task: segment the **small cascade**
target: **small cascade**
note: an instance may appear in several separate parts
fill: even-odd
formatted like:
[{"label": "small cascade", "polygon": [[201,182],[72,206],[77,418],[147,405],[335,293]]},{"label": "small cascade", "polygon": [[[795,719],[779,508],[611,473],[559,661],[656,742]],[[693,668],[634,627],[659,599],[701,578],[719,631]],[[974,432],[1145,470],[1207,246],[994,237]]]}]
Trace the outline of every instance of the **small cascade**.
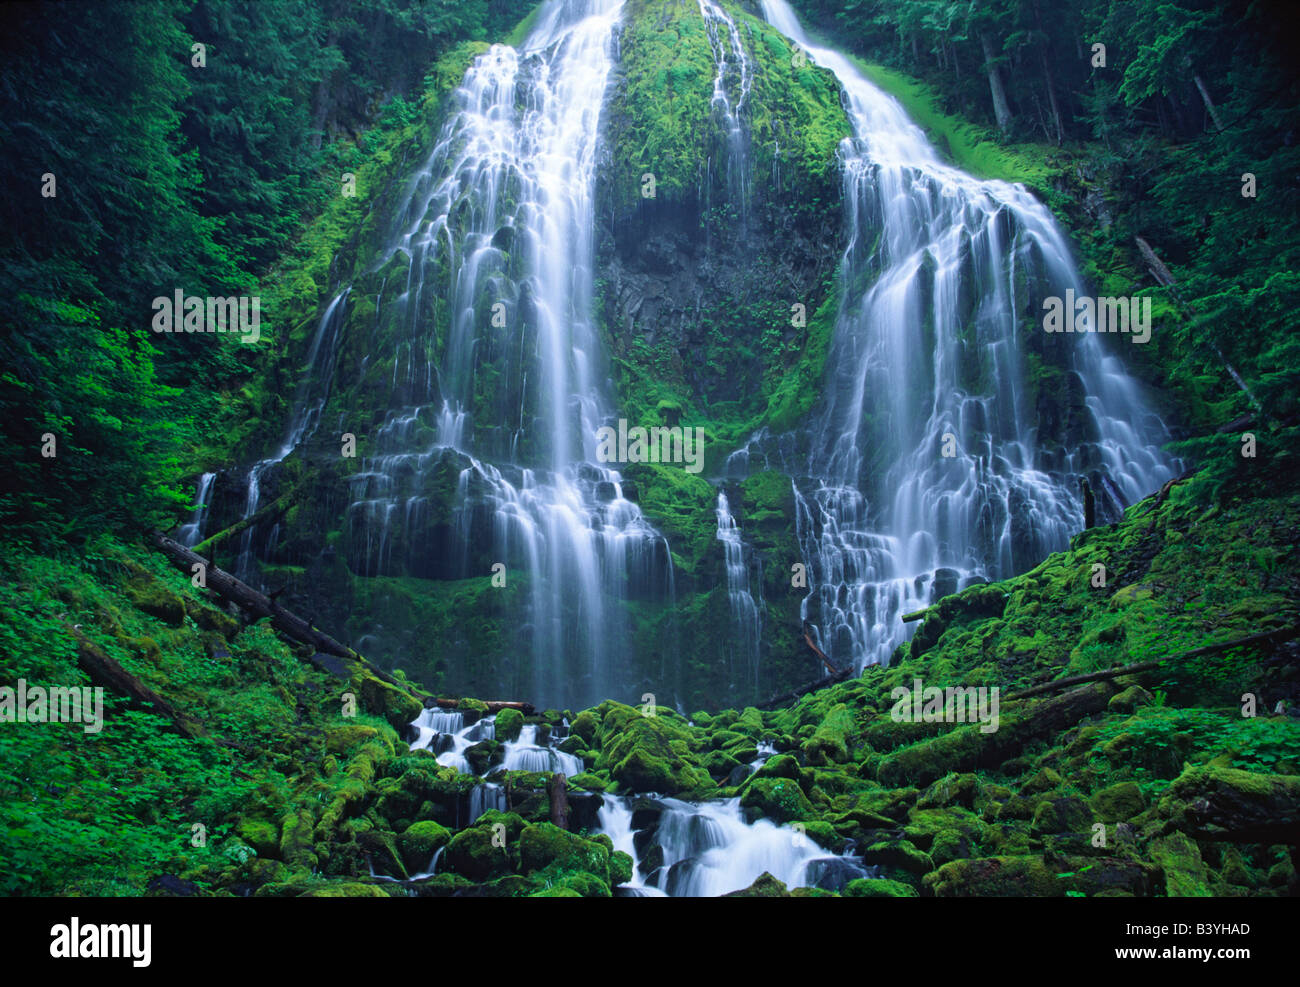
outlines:
[{"label": "small cascade", "polygon": [[[340,331],[345,322],[346,302],[351,288],[346,288],[334,297],[321,317],[306,356],[306,369],[293,400],[293,411],[285,437],[275,454],[254,464],[249,470],[243,520],[253,517],[261,505],[262,480],[270,469],[284,460],[304,441],[314,435],[329,395],[339,348]],[[251,525],[242,532],[235,576],[250,583],[255,558],[267,556],[273,548],[278,528],[261,546],[256,543],[257,525]]]},{"label": "small cascade", "polygon": [[[629,853],[636,862],[633,880],[624,886],[634,894],[680,897],[713,897],[746,888],[766,871],[790,888],[812,886],[838,891],[853,879],[873,876],[874,872],[855,857],[830,854],[797,829],[762,819],[747,824],[738,798],[697,803],[671,798],[659,799],[656,820],[635,831],[633,805],[637,798],[605,795],[599,817],[600,831],[609,836],[616,849]],[[651,874],[644,873],[638,846],[655,848],[663,863]]]},{"label": "small cascade", "polygon": [[196,506],[190,521],[180,527],[177,534],[177,541],[186,547],[192,547],[202,540],[203,528],[209,510],[216,473],[206,472],[201,475],[196,487]]},{"label": "small cascade", "polygon": [[733,201],[740,208],[742,227],[748,196],[748,152],[745,128],[742,124],[742,116],[746,110],[752,84],[752,70],[736,23],[724,9],[712,0],[699,0],[699,7],[707,29],[716,67],[712,100],[713,111],[719,115],[726,138],[726,188]]},{"label": "small cascade", "polygon": [[506,770],[515,770],[535,772],[558,772],[570,777],[583,772],[584,768],[582,760],[576,756],[559,751],[548,745],[540,745],[537,740],[538,726],[530,724],[522,727],[517,741],[506,742],[502,767]]},{"label": "small cascade", "polygon": [[427,749],[436,754],[438,764],[451,767],[462,773],[471,773],[471,768],[464,752],[475,744],[495,737],[495,717],[485,717],[466,727],[463,712],[437,709],[425,709],[412,724],[417,738],[411,743],[411,750]]},{"label": "small cascade", "polygon": [[749,589],[749,568],[746,561],[746,552],[738,525],[731,514],[725,490],[720,489],[716,508],[717,540],[723,543],[729,603],[734,633],[722,641],[727,654],[730,673],[728,680],[734,686],[745,680],[758,687],[762,615],[760,606]]},{"label": "small cascade", "polygon": [[[462,773],[474,773],[464,753],[468,748],[485,740],[495,739],[495,716],[484,717],[469,726],[465,725],[463,712],[426,708],[410,725],[415,735],[410,745],[410,750],[425,749],[435,752],[439,764],[455,768]],[[524,724],[516,740],[503,742],[502,764],[492,770],[564,773],[568,778],[585,771],[582,759],[556,748],[565,735],[562,729],[552,729],[545,743],[538,740],[540,729],[537,724]],[[471,821],[489,809],[504,807],[504,793],[500,785],[488,783],[475,788],[470,805]]]}]

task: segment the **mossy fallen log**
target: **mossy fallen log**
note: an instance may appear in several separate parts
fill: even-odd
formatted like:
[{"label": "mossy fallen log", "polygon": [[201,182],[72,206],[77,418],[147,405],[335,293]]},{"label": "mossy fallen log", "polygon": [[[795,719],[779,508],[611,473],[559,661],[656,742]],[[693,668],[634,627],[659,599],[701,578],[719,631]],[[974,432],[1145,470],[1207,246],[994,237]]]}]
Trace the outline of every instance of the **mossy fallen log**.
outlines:
[{"label": "mossy fallen log", "polygon": [[[155,530],[151,534],[154,545],[166,555],[179,570],[191,577],[196,571],[195,566],[202,566],[205,586],[221,597],[235,604],[252,616],[269,618],[273,626],[290,638],[312,647],[317,651],[356,661],[365,661],[358,653],[314,627],[307,621],[290,612],[278,603],[215,565],[201,555]],[[372,667],[373,674],[392,684],[400,684],[388,674]]]},{"label": "mossy fallen log", "polygon": [[1293,626],[1255,634],[1194,649],[1164,658],[1058,679],[1013,693],[1005,697],[1005,701],[1014,701],[1088,682],[1105,680],[1152,670],[1166,663],[1183,661],[1218,653],[1236,647],[1267,643],[1280,643],[1300,635],[1300,627]]},{"label": "mossy fallen log", "polygon": [[151,705],[154,711],[171,720],[178,732],[191,740],[207,736],[207,731],[195,720],[187,714],[177,709],[137,677],[132,675],[77,628],[64,622],[67,629],[76,642],[78,664],[94,683],[139,702]]},{"label": "mossy fallen log", "polygon": [[1025,706],[1002,706],[996,730],[985,732],[987,724],[975,723],[959,726],[945,733],[895,750],[884,757],[876,771],[876,781],[890,788],[928,784],[950,774],[998,767],[1004,761],[1022,752],[1026,743],[1033,739],[1055,734],[1104,709],[1115,690],[1107,682],[1091,682],[1058,696],[1039,700]]},{"label": "mossy fallen log", "polygon": [[463,709],[476,708],[480,705],[486,708],[486,712],[492,714],[498,713],[505,709],[517,710],[526,715],[531,715],[535,713],[535,707],[532,703],[524,701],[494,701],[445,698],[430,698],[425,699],[425,708],[435,707],[449,709]]}]

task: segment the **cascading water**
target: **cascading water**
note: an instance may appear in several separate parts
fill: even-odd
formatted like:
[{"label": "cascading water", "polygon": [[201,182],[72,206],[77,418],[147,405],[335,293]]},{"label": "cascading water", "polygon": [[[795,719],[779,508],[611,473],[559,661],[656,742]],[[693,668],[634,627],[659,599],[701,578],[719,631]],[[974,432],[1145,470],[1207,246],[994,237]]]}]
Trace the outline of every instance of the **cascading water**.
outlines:
[{"label": "cascading water", "polygon": [[711,0],[699,0],[699,8],[707,29],[716,67],[712,100],[713,109],[720,115],[721,128],[726,140],[725,150],[726,186],[730,198],[741,209],[742,225],[748,199],[747,188],[747,132],[742,122],[752,83],[751,66],[736,23],[724,9]]},{"label": "cascading water", "polygon": [[762,616],[759,606],[749,588],[749,575],[744,543],[738,525],[732,515],[725,491],[720,489],[716,511],[717,523],[717,539],[723,544],[730,612],[735,633],[722,643],[728,658],[729,682],[734,686],[742,680],[749,681],[758,686]]},{"label": "cascading water", "polygon": [[[376,453],[353,479],[349,524],[354,569],[368,576],[421,570],[434,555],[452,560],[447,576],[486,576],[470,562],[470,550],[526,574],[527,621],[521,621],[522,646],[532,655],[531,674],[502,686],[527,691],[536,703],[579,706],[631,688],[630,635],[621,600],[634,596],[660,600],[671,593],[671,562],[666,543],[624,495],[621,474],[596,462],[596,429],[611,417],[603,386],[602,351],[591,321],[593,204],[599,120],[612,63],[613,36],[623,0],[548,0],[521,51],[497,44],[473,63],[455,97],[459,105],[426,166],[412,184],[399,235],[381,267],[398,252],[411,258],[405,288],[394,300],[409,334],[394,364],[394,406],[375,439]],[[430,524],[429,489],[449,470],[455,477],[455,522],[449,531]],[[445,312],[439,313],[439,271],[447,277]]]},{"label": "cascading water", "polygon": [[[288,457],[299,445],[314,434],[329,396],[350,289],[346,287],[334,297],[324,311],[312,339],[306,358],[306,371],[295,393],[292,416],[284,439],[275,454],[254,464],[248,474],[243,520],[251,518],[261,506],[261,484],[268,471]],[[276,529],[261,547],[256,543],[257,527],[251,524],[242,532],[236,570],[237,577],[245,581],[251,581],[254,559],[258,554],[265,555],[273,548]]]},{"label": "cascading water", "polygon": [[[819,631],[821,645],[839,665],[883,662],[906,634],[898,616],[968,584],[1020,572],[1065,545],[1084,520],[1079,480],[1087,477],[1109,516],[1155,489],[1174,472],[1159,447],[1168,437],[1163,425],[1145,406],[1136,386],[1091,334],[1049,339],[1073,341],[1073,379],[1087,412],[1051,436],[1038,435],[1036,410],[1028,405],[1018,322],[1022,312],[1031,321],[1041,298],[1083,288],[1064,237],[1048,211],[1019,185],[979,180],[943,163],[897,102],[868,82],[848,58],[810,43],[786,0],[762,0],[764,17],[840,81],[854,135],[841,145],[849,239],[841,261],[841,304],[831,352],[822,413],[812,429],[811,453],[804,467],[782,466],[796,477],[797,530],[811,582],[803,613]],[[732,461],[743,468],[754,450],[748,449]],[[783,458],[776,442],[768,456]]]},{"label": "cascading water", "polygon": [[190,521],[180,527],[177,534],[177,541],[187,547],[192,547],[202,540],[203,528],[209,510],[214,483],[217,473],[206,472],[201,475],[196,487],[196,506]]},{"label": "cascading water", "polygon": [[[766,871],[789,888],[812,886],[839,891],[851,880],[875,876],[876,869],[865,866],[857,856],[832,854],[819,847],[803,831],[762,819],[747,824],[738,798],[698,803],[669,798],[649,801],[657,811],[638,827],[635,806],[647,804],[645,798],[605,796],[598,817],[601,832],[609,836],[615,849],[629,854],[634,860],[633,878],[619,890],[634,896],[712,897],[747,888]],[[657,866],[647,872],[644,862],[652,850]]]}]

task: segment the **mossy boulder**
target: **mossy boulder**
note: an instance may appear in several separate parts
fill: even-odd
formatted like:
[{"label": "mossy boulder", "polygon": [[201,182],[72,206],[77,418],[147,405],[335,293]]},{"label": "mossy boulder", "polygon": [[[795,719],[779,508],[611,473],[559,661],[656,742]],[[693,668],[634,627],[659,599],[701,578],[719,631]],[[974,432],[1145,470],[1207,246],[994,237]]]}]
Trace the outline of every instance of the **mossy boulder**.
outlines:
[{"label": "mossy boulder", "polygon": [[1154,868],[1138,862],[1113,858],[1062,857],[1049,864],[1041,855],[1018,855],[951,861],[923,878],[923,883],[936,897],[1058,897],[1070,892],[1087,896],[1121,893],[1141,896],[1151,894]]},{"label": "mossy boulder", "polygon": [[629,883],[633,878],[636,863],[630,855],[622,851],[615,851],[610,854],[609,879],[611,885],[619,885]]},{"label": "mossy boulder", "polygon": [[908,840],[896,840],[892,839],[879,841],[870,845],[864,853],[864,860],[869,864],[877,864],[909,873],[919,875],[927,874],[936,867],[930,855],[921,850]]},{"label": "mossy boulder", "polygon": [[1108,708],[1111,712],[1122,713],[1132,713],[1141,707],[1152,705],[1154,700],[1150,692],[1140,686],[1131,686],[1112,697],[1108,704]]},{"label": "mossy boulder", "polygon": [[236,834],[249,845],[255,849],[258,855],[263,857],[274,856],[278,853],[280,844],[280,836],[279,832],[274,824],[263,819],[251,818],[245,818],[239,822],[236,828]]},{"label": "mossy boulder", "polygon": [[645,716],[640,710],[615,703],[607,703],[601,727],[601,748],[595,767],[609,772],[611,777],[627,790],[668,794],[711,788],[713,783],[707,772],[691,759],[689,744],[691,737],[689,728],[667,715]]},{"label": "mossy boulder", "polygon": [[921,809],[938,808],[955,805],[973,808],[980,793],[980,781],[974,774],[966,774],[950,774],[932,784],[918,799],[917,807]]},{"label": "mossy boulder", "polygon": [[1087,804],[1081,799],[1074,797],[1046,798],[1037,805],[1030,829],[1038,835],[1080,833],[1090,830],[1093,820],[1093,815]]},{"label": "mossy boulder", "polygon": [[753,779],[742,796],[741,804],[751,815],[765,817],[776,823],[815,818],[817,814],[797,782],[791,779],[782,777]]},{"label": "mossy boulder", "polygon": [[452,837],[452,831],[432,820],[421,820],[410,825],[397,839],[397,846],[410,872],[426,870],[435,853],[440,849],[448,845]]},{"label": "mossy boulder", "polygon": [[764,871],[748,888],[727,893],[723,897],[789,897],[790,895],[785,884],[769,873]]},{"label": "mossy boulder", "polygon": [[496,740],[503,742],[517,740],[524,722],[523,714],[518,710],[506,708],[496,714],[494,725]]},{"label": "mossy boulder", "polygon": [[509,846],[516,841],[527,824],[517,813],[506,813],[490,810],[478,819],[474,826],[456,833],[450,840],[444,857],[447,868],[475,881],[485,881],[511,872],[514,866]]},{"label": "mossy boulder", "polygon": [[1243,843],[1289,843],[1295,841],[1300,830],[1300,775],[1271,775],[1211,765],[1187,768],[1162,795],[1157,811],[1166,822],[1166,829],[1181,831],[1193,837]]},{"label": "mossy boulder", "polygon": [[1166,894],[1170,897],[1210,897],[1209,875],[1197,844],[1181,832],[1152,840],[1149,850],[1151,858],[1160,868],[1164,877]]},{"label": "mossy boulder", "polygon": [[139,609],[173,627],[180,627],[187,613],[183,598],[170,590],[160,581],[148,575],[143,575],[128,582],[125,588],[126,597]]},{"label": "mossy boulder", "polygon": [[1130,820],[1139,815],[1147,808],[1147,801],[1139,786],[1135,782],[1128,781],[1117,783],[1095,792],[1089,800],[1093,811],[1098,819],[1109,824]]},{"label": "mossy boulder", "polygon": [[551,867],[563,872],[580,871],[594,875],[606,884],[610,884],[610,850],[598,841],[586,839],[546,822],[526,826],[519,838],[520,865],[525,874]]}]

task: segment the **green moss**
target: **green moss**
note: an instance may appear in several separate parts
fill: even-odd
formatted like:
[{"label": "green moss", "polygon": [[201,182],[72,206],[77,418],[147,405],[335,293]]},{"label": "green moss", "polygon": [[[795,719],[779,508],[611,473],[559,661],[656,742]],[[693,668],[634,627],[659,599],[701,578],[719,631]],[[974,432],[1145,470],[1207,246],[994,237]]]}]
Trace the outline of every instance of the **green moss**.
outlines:
[{"label": "green moss", "polygon": [[843,891],[843,897],[893,898],[898,897],[917,897],[917,891],[909,885],[896,881],[884,879],[857,879],[850,882]]},{"label": "green moss", "polygon": [[785,778],[755,778],[750,783],[741,798],[741,806],[777,823],[816,818],[816,813],[796,781]]},{"label": "green moss", "polygon": [[517,739],[523,724],[523,714],[517,710],[507,708],[501,710],[495,717],[495,736],[498,741],[513,741]]},{"label": "green moss", "polygon": [[519,840],[520,863],[524,874],[549,868],[563,872],[581,871],[597,878],[607,886],[610,881],[610,850],[598,841],[585,839],[547,822],[529,825],[523,830]]}]

